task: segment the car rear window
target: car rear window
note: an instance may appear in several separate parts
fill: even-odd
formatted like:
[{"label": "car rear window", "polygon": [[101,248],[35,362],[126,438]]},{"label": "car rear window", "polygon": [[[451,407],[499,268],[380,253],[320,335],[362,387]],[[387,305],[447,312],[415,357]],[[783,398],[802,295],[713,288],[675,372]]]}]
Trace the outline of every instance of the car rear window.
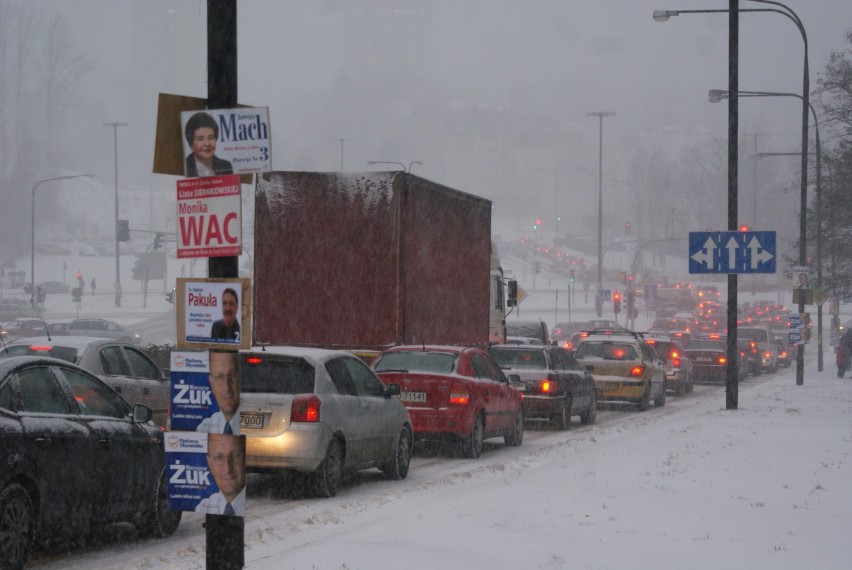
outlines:
[{"label": "car rear window", "polygon": [[301,358],[286,357],[262,354],[247,354],[241,356],[240,377],[240,388],[242,393],[259,393],[298,394],[313,393],[315,384],[315,370],[311,365]]},{"label": "car rear window", "polygon": [[73,363],[77,363],[77,349],[70,347],[42,345],[18,345],[14,346],[8,346],[5,351],[10,355],[19,356],[23,355],[36,356],[46,356],[60,359]]},{"label": "car rear window", "polygon": [[635,360],[639,357],[636,349],[633,345],[625,343],[609,342],[582,342],[578,348],[575,355],[577,359],[591,358],[601,358],[607,360],[617,360],[622,361],[631,360]]},{"label": "car rear window", "polygon": [[504,350],[493,348],[490,352],[499,365],[505,367],[518,368],[547,369],[547,364],[546,359],[542,350]]},{"label": "car rear window", "polygon": [[454,372],[457,355],[449,353],[429,352],[419,352],[408,351],[404,352],[392,352],[383,354],[375,364],[374,372],[393,371],[448,373]]}]

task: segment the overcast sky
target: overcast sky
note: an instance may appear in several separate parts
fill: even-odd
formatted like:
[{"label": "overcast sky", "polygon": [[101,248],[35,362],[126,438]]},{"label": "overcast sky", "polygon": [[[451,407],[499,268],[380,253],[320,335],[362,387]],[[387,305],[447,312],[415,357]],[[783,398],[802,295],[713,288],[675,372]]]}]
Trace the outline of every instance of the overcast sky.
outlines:
[{"label": "overcast sky", "polygon": [[[238,5],[239,102],[269,108],[273,134],[273,168],[287,170],[369,170],[367,160],[423,161],[411,171],[432,180],[493,199],[497,216],[519,207],[517,195],[535,201],[536,191],[561,192],[562,209],[571,203],[575,217],[593,211],[597,183],[598,119],[586,114],[603,110],[617,114],[604,119],[604,180],[609,192],[623,194],[629,189],[612,181],[628,179],[630,162],[638,149],[660,148],[672,153],[683,144],[697,144],[714,136],[726,139],[726,104],[709,104],[707,90],[727,87],[727,14],[685,14],[660,24],[651,18],[654,9],[727,9],[724,0],[357,0],[241,0]],[[202,0],[35,0],[25,4],[64,15],[82,52],[95,66],[80,83],[81,103],[74,110],[76,129],[63,134],[76,140],[67,165],[49,166],[96,173],[97,181],[113,186],[114,133],[103,122],[128,122],[118,130],[119,185],[129,191],[150,193],[163,203],[173,199],[174,177],[151,174],[158,92],[206,97],[206,2]],[[775,13],[743,13],[740,30],[740,89],[802,93],[803,41],[793,22]],[[800,143],[801,103],[791,98],[743,100],[740,105],[741,132],[759,132],[760,151],[798,151]],[[852,27],[846,0],[788,0],[787,4],[801,17],[809,38],[812,89],[830,51],[845,48],[844,33]],[[742,0],[741,8],[772,7]]]}]

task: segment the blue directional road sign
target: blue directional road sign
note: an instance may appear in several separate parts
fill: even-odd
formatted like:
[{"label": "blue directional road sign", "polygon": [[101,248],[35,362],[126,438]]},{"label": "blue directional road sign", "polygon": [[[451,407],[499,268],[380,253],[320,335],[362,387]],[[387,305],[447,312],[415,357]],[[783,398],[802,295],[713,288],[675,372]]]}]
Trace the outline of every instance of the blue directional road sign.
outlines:
[{"label": "blue directional road sign", "polygon": [[776,273],[776,231],[727,231],[725,232],[689,232],[689,274],[713,273],[732,274]]}]

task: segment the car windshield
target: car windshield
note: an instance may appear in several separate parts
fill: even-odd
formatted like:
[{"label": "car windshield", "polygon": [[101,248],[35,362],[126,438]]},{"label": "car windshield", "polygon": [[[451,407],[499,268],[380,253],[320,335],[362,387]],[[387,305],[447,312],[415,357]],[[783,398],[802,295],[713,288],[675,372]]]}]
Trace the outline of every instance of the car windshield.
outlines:
[{"label": "car windshield", "polygon": [[73,363],[77,363],[77,349],[72,347],[40,345],[17,345],[5,347],[4,353],[15,356],[27,355],[34,356],[47,356],[67,361]]},{"label": "car windshield", "polygon": [[240,387],[242,392],[247,393],[306,394],[314,392],[315,378],[314,368],[304,360],[300,358],[247,354],[242,357],[240,371]]},{"label": "car windshield", "polygon": [[441,352],[401,351],[385,353],[377,362],[374,368],[375,372],[390,371],[426,372],[443,373],[452,373],[455,369],[457,354]]},{"label": "car windshield", "polygon": [[501,367],[513,368],[547,369],[547,364],[544,352],[541,350],[512,350],[493,348],[490,352]]},{"label": "car windshield", "polygon": [[637,359],[638,354],[634,346],[626,343],[610,342],[600,342],[588,341],[581,343],[577,350],[575,355],[577,359],[592,358],[599,358],[607,360],[615,360],[624,361]]}]

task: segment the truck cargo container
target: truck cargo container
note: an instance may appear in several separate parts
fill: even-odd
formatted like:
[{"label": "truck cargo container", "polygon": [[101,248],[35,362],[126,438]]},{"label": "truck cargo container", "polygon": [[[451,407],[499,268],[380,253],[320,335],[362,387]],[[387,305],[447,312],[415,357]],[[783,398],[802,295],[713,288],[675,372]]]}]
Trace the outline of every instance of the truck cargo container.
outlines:
[{"label": "truck cargo container", "polygon": [[456,190],[404,172],[335,173],[304,172],[271,172],[258,176],[255,206],[254,307],[254,343],[379,351],[400,344],[454,344],[482,346],[505,339],[505,308],[503,275],[491,241],[491,201]]}]

